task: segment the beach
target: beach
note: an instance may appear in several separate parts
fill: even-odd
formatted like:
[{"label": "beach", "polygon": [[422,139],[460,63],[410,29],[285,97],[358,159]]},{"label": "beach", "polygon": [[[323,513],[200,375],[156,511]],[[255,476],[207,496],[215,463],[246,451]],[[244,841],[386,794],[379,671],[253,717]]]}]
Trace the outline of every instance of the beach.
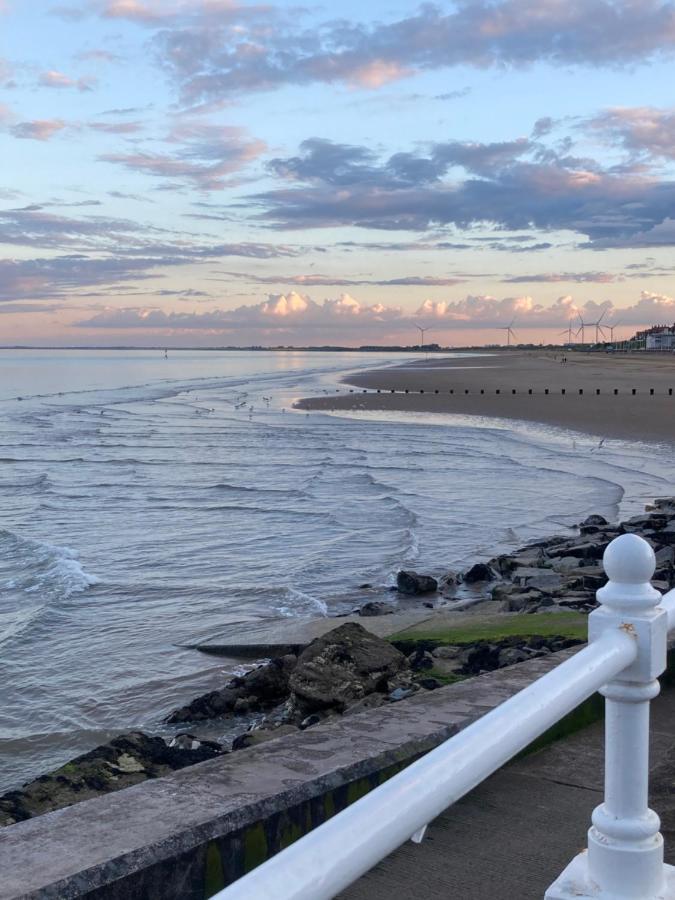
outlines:
[{"label": "beach", "polygon": [[663,354],[621,354],[568,352],[563,364],[563,352],[529,351],[495,351],[480,355],[432,357],[425,361],[348,375],[344,382],[370,393],[349,393],[301,400],[297,407],[310,410],[375,410],[454,414],[535,422],[609,438],[672,443],[675,439],[675,396],[668,392],[675,387],[675,356]]}]

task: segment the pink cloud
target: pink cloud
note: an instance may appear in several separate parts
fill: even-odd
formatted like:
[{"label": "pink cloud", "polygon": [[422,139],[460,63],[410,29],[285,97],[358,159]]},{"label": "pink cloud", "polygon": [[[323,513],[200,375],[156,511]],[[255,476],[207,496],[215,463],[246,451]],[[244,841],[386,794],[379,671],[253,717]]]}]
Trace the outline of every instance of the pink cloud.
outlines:
[{"label": "pink cloud", "polygon": [[10,130],[14,137],[21,139],[30,139],[46,141],[65,128],[66,124],[63,120],[57,119],[49,120],[34,120],[21,122],[11,128]]},{"label": "pink cloud", "polygon": [[58,71],[50,70],[40,74],[39,79],[39,84],[44,87],[60,89],[75,88],[82,92],[92,91],[98,81],[94,77],[86,76],[74,79]]},{"label": "pink cloud", "polygon": [[393,61],[381,60],[374,60],[357,67],[347,73],[347,81],[354,86],[362,88],[376,89],[395,81],[408,77],[412,74],[410,69]]}]

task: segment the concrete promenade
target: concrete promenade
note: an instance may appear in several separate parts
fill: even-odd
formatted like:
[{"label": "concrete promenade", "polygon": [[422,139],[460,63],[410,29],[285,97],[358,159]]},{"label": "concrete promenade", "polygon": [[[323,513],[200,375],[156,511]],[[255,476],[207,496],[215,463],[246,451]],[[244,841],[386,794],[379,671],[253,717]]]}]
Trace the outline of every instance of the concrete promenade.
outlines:
[{"label": "concrete promenade", "polygon": [[[585,844],[592,809],[603,800],[604,743],[603,722],[597,722],[580,732],[506,766],[430,824],[421,846],[408,842],[340,895],[340,900],[514,900],[542,900],[546,889]],[[666,862],[675,862],[675,689],[667,690],[652,703],[651,805],[660,816],[666,849]]]}]

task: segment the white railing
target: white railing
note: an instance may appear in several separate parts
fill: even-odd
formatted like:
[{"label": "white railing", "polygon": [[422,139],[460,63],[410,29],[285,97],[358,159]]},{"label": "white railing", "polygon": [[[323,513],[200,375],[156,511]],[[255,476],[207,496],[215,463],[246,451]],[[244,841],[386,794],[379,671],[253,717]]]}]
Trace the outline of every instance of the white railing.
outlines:
[{"label": "white railing", "polygon": [[605,552],[603,563],[610,581],[596,593],[601,606],[589,616],[589,646],[299,840],[216,895],[215,900],[330,900],[408,839],[420,841],[429,822],[481,782],[598,689],[606,698],[605,800],[593,813],[587,850],[576,856],[546,893],[545,900],[675,900],[675,868],[664,865],[659,818],[648,806],[649,701],[659,693],[658,677],[666,668],[667,630],[675,626],[675,589],[663,597],[650,584],[656,565],[651,545],[632,533],[615,538]]}]

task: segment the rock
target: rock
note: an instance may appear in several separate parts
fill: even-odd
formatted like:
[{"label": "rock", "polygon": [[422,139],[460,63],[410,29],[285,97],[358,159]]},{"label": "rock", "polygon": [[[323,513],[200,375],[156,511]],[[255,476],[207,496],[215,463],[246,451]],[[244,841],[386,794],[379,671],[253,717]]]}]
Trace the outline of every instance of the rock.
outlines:
[{"label": "rock", "polygon": [[608,521],[601,515],[596,514],[591,514],[584,521],[580,523],[579,527],[581,534],[587,534],[594,533],[609,525]]},{"label": "rock", "polygon": [[661,529],[668,525],[668,516],[664,513],[656,512],[646,514],[632,517],[621,524],[621,530],[625,533],[642,533],[646,531],[656,531]]},{"label": "rock", "polygon": [[219,754],[223,749],[222,745],[214,741],[202,739],[188,733],[183,732],[175,735],[168,744],[170,749],[176,748],[180,750],[198,750],[203,747],[211,751],[215,754]]},{"label": "rock", "polygon": [[439,591],[444,594],[454,594],[454,593],[462,580],[461,574],[451,571],[442,576],[439,580],[438,585]]},{"label": "rock", "polygon": [[527,567],[516,569],[513,574],[513,582],[515,584],[530,588],[535,588],[542,591],[552,591],[560,589],[563,585],[563,578],[560,573],[540,568]]},{"label": "rock", "polygon": [[324,714],[315,713],[309,716],[308,716],[299,723],[299,727],[302,731],[306,729],[320,723],[326,718],[328,718],[328,716]]},{"label": "rock", "polygon": [[516,664],[525,661],[531,657],[531,654],[527,653],[523,648],[513,647],[508,647],[500,650],[498,657],[498,665],[500,668]]},{"label": "rock", "polygon": [[312,642],[300,655],[289,681],[292,706],[302,719],[318,710],[333,709],[342,712],[349,704],[375,692],[386,693],[389,689],[389,680],[408,667],[405,656],[386,641],[368,632],[358,623],[346,623]]},{"label": "rock", "polygon": [[264,711],[286,699],[289,693],[289,677],[296,663],[296,656],[288,655],[273,660],[241,676],[231,679],[225,687],[219,690],[210,692],[195,699],[185,706],[174,710],[165,720],[170,724],[208,719],[230,714],[240,714],[251,711]]},{"label": "rock", "polygon": [[666,565],[675,563],[675,548],[668,546],[666,546],[657,551],[655,555],[657,569],[659,569]]},{"label": "rock", "polygon": [[394,610],[390,604],[380,601],[370,601],[363,605],[358,611],[358,615],[365,617],[372,617],[393,614]]},{"label": "rock", "polygon": [[566,548],[566,555],[586,559],[600,560],[610,541],[604,538],[603,540],[595,541],[592,540],[571,545]]},{"label": "rock", "polygon": [[407,659],[410,666],[411,670],[415,672],[425,670],[432,669],[434,665],[434,660],[431,653],[422,649],[418,649],[409,655]]},{"label": "rock", "polygon": [[400,570],[397,576],[397,590],[401,593],[409,595],[415,595],[434,592],[438,590],[438,582],[433,577],[425,575],[421,575],[413,571],[408,571]]},{"label": "rock", "polygon": [[8,825],[85,800],[124,788],[212,758],[225,752],[219,744],[209,741],[199,741],[191,735],[177,735],[171,747],[160,737],[151,736],[141,732],[130,732],[121,735],[87,753],[77,757],[58,769],[27,783],[19,790],[10,791],[0,797],[0,825]]},{"label": "rock", "polygon": [[359,584],[359,589],[363,590],[372,589],[372,584],[368,583],[364,583],[360,585]]},{"label": "rock", "polygon": [[451,660],[457,659],[460,654],[459,648],[455,646],[438,646],[432,652],[432,657],[436,659]]},{"label": "rock", "polygon": [[565,556],[563,557],[555,557],[551,559],[551,567],[553,571],[565,574],[573,570],[578,569],[580,562],[579,558],[572,556]]},{"label": "rock", "polygon": [[464,650],[460,657],[466,674],[477,674],[481,671],[490,670],[497,668],[500,649],[499,647],[486,641],[480,641]]},{"label": "rock", "polygon": [[658,539],[660,543],[670,546],[675,545],[675,522],[668,524],[668,525],[659,531]]},{"label": "rock", "polygon": [[488,565],[484,563],[478,563],[473,566],[464,574],[463,579],[465,583],[470,584],[494,580],[497,577],[495,571]]},{"label": "rock", "polygon": [[406,698],[413,695],[415,692],[413,688],[403,688],[399,687],[394,690],[389,694],[387,699],[391,702],[397,702]]},{"label": "rock", "polygon": [[498,588],[493,589],[492,596],[494,600],[498,600],[502,602],[503,611],[514,612],[520,612],[524,611],[541,600],[544,595],[541,590],[533,588],[521,588],[514,585],[508,586],[498,586]]},{"label": "rock", "polygon": [[515,566],[514,557],[507,554],[503,554],[492,559],[488,562],[488,566],[496,572],[503,576],[508,576],[514,567]]},{"label": "rock", "polygon": [[433,677],[426,676],[426,677],[418,679],[417,683],[425,690],[435,690],[442,687],[442,683],[437,679]]},{"label": "rock", "polygon": [[283,725],[273,729],[257,729],[248,731],[241,735],[239,735],[232,741],[232,751],[246,749],[293,733],[297,733],[298,727],[291,725]]}]

